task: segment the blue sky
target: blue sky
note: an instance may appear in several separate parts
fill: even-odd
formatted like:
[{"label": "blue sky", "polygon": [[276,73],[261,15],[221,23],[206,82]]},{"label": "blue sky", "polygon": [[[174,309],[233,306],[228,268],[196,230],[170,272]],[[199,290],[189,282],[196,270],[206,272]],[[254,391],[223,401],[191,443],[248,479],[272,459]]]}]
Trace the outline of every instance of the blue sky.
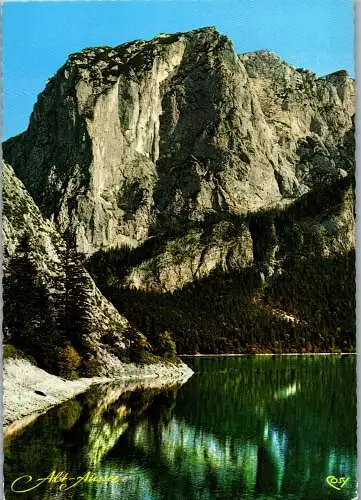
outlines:
[{"label": "blue sky", "polygon": [[149,39],[161,32],[186,31],[200,27],[213,25],[233,40],[237,53],[263,49],[272,50],[292,65],[310,69],[321,76],[339,69],[346,69],[354,76],[353,31],[353,0],[126,0],[120,1],[37,2],[8,2],[3,5],[3,138],[5,139],[26,129],[32,108],[47,79],[64,63],[69,54],[90,46],[115,45],[138,38]]}]

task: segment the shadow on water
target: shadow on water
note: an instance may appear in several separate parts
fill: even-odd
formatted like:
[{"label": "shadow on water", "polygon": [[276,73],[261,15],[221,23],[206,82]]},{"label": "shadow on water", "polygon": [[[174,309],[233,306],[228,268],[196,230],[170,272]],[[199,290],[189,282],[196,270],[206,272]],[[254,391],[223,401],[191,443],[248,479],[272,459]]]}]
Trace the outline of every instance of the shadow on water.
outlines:
[{"label": "shadow on water", "polygon": [[[5,460],[6,498],[43,499],[130,499],[262,499],[315,500],[330,499],[351,500],[354,496],[356,473],[356,360],[354,356],[292,357],[201,358],[187,359],[196,373],[184,386],[163,390],[127,390],[114,384],[99,386],[49,412],[24,430],[22,434],[5,440]],[[37,487],[21,496],[11,491],[12,482],[22,475],[32,475],[32,480],[25,484],[25,479],[16,483],[14,489]],[[344,487],[336,489],[325,481],[328,476],[349,478]],[[55,483],[36,481],[48,477],[52,470],[62,474]],[[85,478],[75,485],[79,476]]]}]

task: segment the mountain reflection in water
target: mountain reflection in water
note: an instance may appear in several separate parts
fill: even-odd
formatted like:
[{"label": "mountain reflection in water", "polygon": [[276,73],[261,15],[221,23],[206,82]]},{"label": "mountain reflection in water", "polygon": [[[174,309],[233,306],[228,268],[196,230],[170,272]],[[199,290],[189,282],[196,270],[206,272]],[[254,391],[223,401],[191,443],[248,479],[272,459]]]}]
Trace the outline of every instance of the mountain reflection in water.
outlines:
[{"label": "mountain reflection in water", "polygon": [[[356,467],[356,358],[352,356],[291,357],[192,358],[187,360],[196,373],[184,386],[163,390],[127,390],[114,384],[99,386],[39,418],[20,435],[5,441],[5,475],[7,500],[20,497],[9,489],[11,484],[18,476],[29,474],[35,479],[45,477],[53,470],[69,472],[69,477],[77,477],[91,470],[98,476],[118,476],[119,482],[82,483],[67,491],[59,491],[59,484],[44,484],[19,498],[108,500],[123,499],[247,499],[301,499],[314,500],[331,499],[350,500],[355,497]],[[325,482],[328,476],[350,478],[342,489],[337,490]]]}]

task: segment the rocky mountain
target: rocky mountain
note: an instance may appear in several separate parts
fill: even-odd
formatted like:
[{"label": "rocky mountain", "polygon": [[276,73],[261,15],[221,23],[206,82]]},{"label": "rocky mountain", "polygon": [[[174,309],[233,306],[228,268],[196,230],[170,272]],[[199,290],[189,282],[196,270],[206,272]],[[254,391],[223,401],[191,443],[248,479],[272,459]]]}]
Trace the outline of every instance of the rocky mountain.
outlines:
[{"label": "rocky mountain", "polygon": [[340,178],[352,170],[353,158],[344,144],[354,113],[354,83],[344,70],[324,77],[318,77],[309,71],[293,68],[271,53],[263,51],[237,56],[230,40],[210,27],[186,33],[160,35],[150,41],[137,41],[114,47],[89,48],[70,56],[38,97],[27,131],[4,143],[4,154],[44,214],[55,221],[62,234],[68,229],[75,237],[77,251],[90,255],[97,250],[125,244],[135,247],[154,234],[194,222],[204,221],[208,215],[221,212],[235,214],[254,211],[293,200],[324,181]]},{"label": "rocky mountain", "polygon": [[230,40],[213,28],[204,28],[186,33],[162,34],[150,41],[135,41],[115,47],[89,48],[70,56],[39,96],[26,131],[4,143],[4,155],[46,217],[54,222],[59,232],[72,242],[73,253],[78,253],[103,294],[145,334],[151,343],[160,345],[159,336],[166,330],[165,339],[175,338],[179,352],[255,352],[261,346],[275,352],[286,350],[353,350],[355,345],[354,278],[354,182],[355,154],[354,133],[355,93],[354,82],[344,70],[320,77],[307,70],[292,67],[268,50],[236,55]]},{"label": "rocky mountain", "polygon": [[5,344],[14,346],[35,359],[39,365],[54,373],[73,376],[75,371],[85,375],[112,375],[124,372],[124,361],[143,361],[138,357],[149,344],[146,338],[131,325],[100,292],[92,279],[57,231],[53,223],[45,219],[9,165],[3,164],[3,215],[4,255],[3,265],[4,315],[3,331]]}]

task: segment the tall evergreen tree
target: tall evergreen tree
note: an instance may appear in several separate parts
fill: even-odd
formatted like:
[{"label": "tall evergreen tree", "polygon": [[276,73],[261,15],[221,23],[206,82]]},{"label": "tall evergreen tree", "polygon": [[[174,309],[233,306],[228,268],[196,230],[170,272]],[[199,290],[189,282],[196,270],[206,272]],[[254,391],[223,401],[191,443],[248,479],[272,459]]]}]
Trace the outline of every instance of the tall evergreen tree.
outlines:
[{"label": "tall evergreen tree", "polygon": [[11,260],[9,270],[4,276],[3,285],[4,307],[4,322],[3,326],[6,333],[5,341],[11,343],[25,352],[33,356],[41,367],[51,370],[56,369],[55,348],[58,342],[58,334],[56,322],[57,313],[56,306],[45,283],[41,280],[31,250],[30,239],[28,234],[21,239],[16,254]]},{"label": "tall evergreen tree", "polygon": [[65,267],[64,328],[66,336],[80,353],[83,349],[86,338],[91,332],[92,324],[91,307],[92,284],[81,262],[81,257],[77,254],[72,236],[67,233],[63,236],[66,242]]}]

